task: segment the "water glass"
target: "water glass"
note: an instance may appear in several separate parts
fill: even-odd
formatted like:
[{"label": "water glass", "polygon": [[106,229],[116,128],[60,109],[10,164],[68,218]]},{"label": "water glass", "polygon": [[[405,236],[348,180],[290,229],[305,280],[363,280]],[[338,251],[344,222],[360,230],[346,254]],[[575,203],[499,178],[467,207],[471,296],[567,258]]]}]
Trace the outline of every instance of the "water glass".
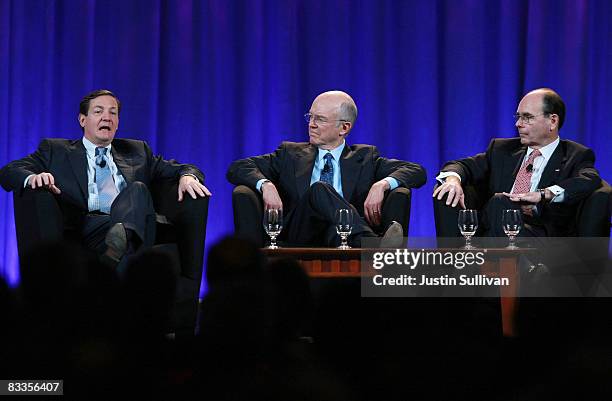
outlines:
[{"label": "water glass", "polygon": [[264,209],[263,222],[264,228],[271,241],[270,246],[269,244],[268,249],[277,249],[276,238],[280,233],[282,229],[283,223],[283,214],[282,209]]},{"label": "water glass", "polygon": [[336,230],[341,239],[341,244],[337,249],[350,249],[347,240],[352,231],[353,213],[352,209],[339,209],[335,211]]},{"label": "water glass", "polygon": [[516,235],[517,236],[521,230],[523,224],[522,219],[521,211],[516,209],[508,209],[502,211],[502,223],[503,229],[506,234],[509,238],[509,243],[508,248],[514,249],[517,248],[515,244]]},{"label": "water glass", "polygon": [[461,233],[465,238],[465,248],[468,249],[472,248],[471,239],[475,234],[477,230],[478,226],[478,214],[477,210],[469,209],[464,210],[460,210],[458,218],[458,226]]}]

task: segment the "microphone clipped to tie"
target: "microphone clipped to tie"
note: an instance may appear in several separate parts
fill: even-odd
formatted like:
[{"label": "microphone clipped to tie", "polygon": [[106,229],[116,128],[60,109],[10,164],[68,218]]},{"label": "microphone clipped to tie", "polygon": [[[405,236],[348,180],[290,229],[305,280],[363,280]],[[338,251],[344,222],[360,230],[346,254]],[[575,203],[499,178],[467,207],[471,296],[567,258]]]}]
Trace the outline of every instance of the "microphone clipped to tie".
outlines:
[{"label": "microphone clipped to tie", "polygon": [[104,168],[106,167],[106,160],[102,159],[99,163],[97,163],[99,167]]},{"label": "microphone clipped to tie", "polygon": [[528,172],[532,172],[533,170],[533,164],[528,164],[526,167],[526,171]]}]

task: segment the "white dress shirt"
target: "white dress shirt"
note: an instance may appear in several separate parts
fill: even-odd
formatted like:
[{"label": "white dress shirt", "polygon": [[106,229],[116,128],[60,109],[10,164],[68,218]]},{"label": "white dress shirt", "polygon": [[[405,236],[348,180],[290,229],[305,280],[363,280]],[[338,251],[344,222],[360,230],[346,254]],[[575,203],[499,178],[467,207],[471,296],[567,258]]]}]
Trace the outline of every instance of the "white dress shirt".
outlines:
[{"label": "white dress shirt", "polygon": [[[85,147],[87,155],[88,197],[88,211],[100,210],[99,204],[98,189],[95,180],[95,151],[97,146],[83,136],[82,141]],[[119,171],[113,159],[111,144],[105,147],[107,149],[106,156],[112,177],[118,192],[125,188],[127,184],[125,180]]]}]

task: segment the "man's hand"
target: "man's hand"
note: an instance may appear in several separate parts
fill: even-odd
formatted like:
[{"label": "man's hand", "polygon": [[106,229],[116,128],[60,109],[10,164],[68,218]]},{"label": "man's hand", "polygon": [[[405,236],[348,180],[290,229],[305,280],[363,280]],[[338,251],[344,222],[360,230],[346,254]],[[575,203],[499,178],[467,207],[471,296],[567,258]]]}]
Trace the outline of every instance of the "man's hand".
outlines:
[{"label": "man's hand", "polygon": [[391,187],[388,181],[383,179],[373,184],[364,203],[364,212],[366,220],[370,226],[375,227],[379,226],[381,223],[381,210],[385,192]]},{"label": "man's hand", "polygon": [[437,195],[437,200],[441,200],[447,192],[448,194],[446,205],[452,205],[452,207],[456,207],[458,203],[462,209],[466,208],[465,204],[464,193],[459,178],[452,176],[447,176],[444,183],[443,183],[436,188],[433,194],[434,199]]},{"label": "man's hand", "polygon": [[194,200],[198,197],[212,196],[211,192],[202,184],[198,180],[193,177],[189,175],[185,175],[180,177],[179,181],[178,190],[178,200],[180,203],[183,199],[183,195],[186,191]]},{"label": "man's hand", "polygon": [[541,199],[540,192],[518,193],[514,194],[503,192],[502,194],[510,199],[511,201],[525,203],[534,205],[539,203]]},{"label": "man's hand", "polygon": [[533,216],[533,211],[534,205],[541,201],[541,196],[540,192],[536,192],[520,193],[514,194],[503,192],[502,194],[507,197],[514,202],[520,202],[521,212],[528,216]]},{"label": "man's hand", "polygon": [[53,193],[57,195],[61,194],[61,190],[55,186],[55,183],[53,175],[49,173],[44,172],[30,177],[28,181],[28,185],[33,189],[42,187],[47,189]]},{"label": "man's hand", "polygon": [[264,210],[271,209],[283,209],[282,201],[278,192],[274,184],[270,181],[267,181],[262,184],[261,188],[264,205]]}]

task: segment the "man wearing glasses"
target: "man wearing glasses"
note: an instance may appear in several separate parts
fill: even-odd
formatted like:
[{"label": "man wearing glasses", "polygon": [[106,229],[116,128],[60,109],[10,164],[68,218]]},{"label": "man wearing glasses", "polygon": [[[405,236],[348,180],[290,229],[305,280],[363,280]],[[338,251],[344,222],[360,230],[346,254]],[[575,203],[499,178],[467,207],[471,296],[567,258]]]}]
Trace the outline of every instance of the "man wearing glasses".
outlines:
[{"label": "man wearing glasses", "polygon": [[439,236],[458,236],[457,221],[458,208],[475,207],[466,203],[464,187],[470,185],[486,189],[489,199],[480,215],[485,236],[503,236],[501,217],[503,209],[521,209],[525,225],[520,234],[528,236],[575,236],[574,218],[578,203],[599,187],[602,180],[594,167],[595,157],[591,149],[569,140],[560,140],[559,133],[565,118],[565,104],[556,92],[547,87],[530,91],[519,103],[515,117],[519,138],[503,139],[493,139],[485,152],[471,157],[446,163],[437,177],[440,184],[434,191],[433,196]]},{"label": "man wearing glasses", "polygon": [[374,230],[384,231],[383,240],[388,239],[386,245],[400,245],[403,234],[401,225],[395,221],[388,227],[381,227],[381,209],[385,193],[398,187],[419,188],[426,182],[426,171],[418,164],[380,157],[376,147],[368,145],[347,145],[345,139],[353,127],[357,116],[357,108],[352,98],[346,93],[339,91],[329,91],[317,96],[305,118],[308,123],[309,143],[283,142],[275,152],[263,155],[235,161],[228,170],[227,178],[233,185],[246,185],[261,193],[265,209],[284,209],[285,223],[280,239],[293,245],[334,246],[338,244],[338,236],[335,230],[335,211],[339,209],[351,209],[354,215],[352,232],[348,242],[354,246],[360,246],[361,237],[376,236]]}]

